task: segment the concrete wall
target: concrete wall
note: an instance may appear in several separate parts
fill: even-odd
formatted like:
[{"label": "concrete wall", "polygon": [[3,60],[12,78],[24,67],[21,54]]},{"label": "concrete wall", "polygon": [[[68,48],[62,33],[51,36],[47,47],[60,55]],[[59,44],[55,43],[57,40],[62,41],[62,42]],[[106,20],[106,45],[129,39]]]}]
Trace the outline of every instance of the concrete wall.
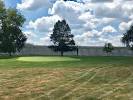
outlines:
[{"label": "concrete wall", "polygon": [[[46,46],[35,46],[30,45],[26,46],[20,53],[17,53],[17,55],[60,55],[60,52],[55,52],[50,49]],[[103,47],[79,47],[79,55],[82,56],[106,56],[107,54],[103,51]],[[122,47],[116,47],[112,52],[110,55],[111,56],[133,56],[133,51],[129,50],[128,48]],[[65,55],[77,55],[77,51],[73,51],[71,52],[67,52],[63,54]]]}]

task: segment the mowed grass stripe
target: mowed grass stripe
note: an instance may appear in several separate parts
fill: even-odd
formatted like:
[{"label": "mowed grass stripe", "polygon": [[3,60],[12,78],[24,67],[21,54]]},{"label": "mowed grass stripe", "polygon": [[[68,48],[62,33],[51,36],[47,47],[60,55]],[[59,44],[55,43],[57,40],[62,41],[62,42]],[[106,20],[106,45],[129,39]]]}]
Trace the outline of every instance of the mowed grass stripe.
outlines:
[{"label": "mowed grass stripe", "polygon": [[[116,87],[116,88],[106,92],[106,93],[98,97],[98,99],[101,99],[117,91],[117,90],[121,88],[122,87]],[[124,80],[120,81],[117,81],[119,82],[115,84],[121,84],[129,82],[129,78],[130,80],[132,76],[133,78],[133,72],[132,72],[129,70],[131,73],[131,75]],[[104,86],[103,91],[105,88]],[[115,85],[114,83],[113,85]]]},{"label": "mowed grass stripe", "polygon": [[[100,68],[96,68],[94,69],[85,75],[83,75],[84,77],[79,78],[75,80],[70,84],[64,87],[59,88],[58,87],[56,91],[52,91],[52,93],[47,97],[51,100],[54,100],[52,99],[57,100],[55,99],[59,100],[59,96],[60,97],[64,95],[68,92],[69,92],[73,89],[77,87],[84,82],[85,82],[89,79],[87,78],[91,78],[94,73],[95,75],[95,71],[99,69]],[[67,90],[67,88],[68,88],[68,89]],[[63,92],[60,92],[61,91]]]},{"label": "mowed grass stripe", "polygon": [[[70,85],[71,87],[71,84],[75,83],[75,82],[80,80],[86,77],[88,77],[88,76],[90,73],[91,72],[97,69],[98,68],[92,68],[84,72],[83,73],[81,76],[76,79],[70,81],[64,84],[60,85],[56,88],[48,91],[46,92],[48,93],[44,94],[45,95],[49,98],[50,98],[54,95],[52,95],[53,91],[55,94],[58,90],[64,88],[62,87],[66,87]],[[75,84],[75,86],[76,86],[76,85]],[[43,96],[44,95],[42,95],[42,96]],[[40,98],[40,97],[39,96],[39,98]]]},{"label": "mowed grass stripe", "polygon": [[[71,91],[70,91],[63,96],[58,99],[61,100],[66,97],[66,99],[69,95],[73,94],[76,90],[77,92],[79,88],[82,87],[88,83],[97,76],[98,72],[99,72],[104,69],[106,69],[106,67],[102,67],[100,68],[96,68],[96,70],[93,70],[97,72],[93,73],[93,74],[90,78],[86,80],[81,83],[80,81],[80,84],[76,87],[71,89]],[[111,68],[113,67],[108,67]]]},{"label": "mowed grass stripe", "polygon": [[[100,100],[104,99],[104,97],[109,96],[109,95],[114,93],[115,92],[122,87],[112,87],[115,85],[120,83],[121,84],[126,83],[124,82],[130,83],[128,82],[130,78],[131,80],[133,77],[133,71],[132,73],[129,69],[129,72],[131,72],[131,75],[125,79],[119,78],[121,79],[116,79],[112,80],[108,83],[104,84],[103,83],[101,87],[101,85],[97,87],[93,88],[95,89],[93,90],[89,93],[88,92],[88,96],[93,97],[93,96],[98,98]],[[83,96],[81,96],[77,98],[77,100],[81,100],[85,97]],[[101,91],[101,96],[100,94]]]},{"label": "mowed grass stripe", "polygon": [[96,69],[98,70],[88,79],[84,82],[79,84],[80,85],[76,87],[67,93],[63,96],[58,99],[58,100],[62,100],[62,99],[66,98],[74,92],[76,91],[81,87],[85,85],[90,81],[95,78],[95,77],[99,71],[103,69],[104,68],[98,68],[100,69]]}]

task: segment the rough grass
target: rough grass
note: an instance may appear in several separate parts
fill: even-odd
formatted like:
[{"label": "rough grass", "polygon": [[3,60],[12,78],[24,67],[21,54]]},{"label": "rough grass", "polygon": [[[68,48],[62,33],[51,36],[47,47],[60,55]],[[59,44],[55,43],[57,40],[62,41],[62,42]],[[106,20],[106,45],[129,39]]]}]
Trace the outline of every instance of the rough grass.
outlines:
[{"label": "rough grass", "polygon": [[80,59],[80,61],[72,61],[50,62],[31,62],[17,61],[18,57],[14,57],[9,59],[8,57],[1,57],[0,60],[0,100],[132,100],[133,98],[133,57],[76,57],[76,59]]}]

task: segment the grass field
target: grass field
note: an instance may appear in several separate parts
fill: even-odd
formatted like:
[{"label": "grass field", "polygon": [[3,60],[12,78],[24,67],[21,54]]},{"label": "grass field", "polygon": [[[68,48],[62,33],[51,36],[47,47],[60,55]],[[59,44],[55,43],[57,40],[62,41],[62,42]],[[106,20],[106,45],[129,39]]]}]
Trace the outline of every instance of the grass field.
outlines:
[{"label": "grass field", "polygon": [[133,57],[78,57],[74,56],[70,57],[52,57],[48,56],[46,57],[42,56],[38,57],[33,56],[31,57],[0,57],[0,100],[133,100]]}]

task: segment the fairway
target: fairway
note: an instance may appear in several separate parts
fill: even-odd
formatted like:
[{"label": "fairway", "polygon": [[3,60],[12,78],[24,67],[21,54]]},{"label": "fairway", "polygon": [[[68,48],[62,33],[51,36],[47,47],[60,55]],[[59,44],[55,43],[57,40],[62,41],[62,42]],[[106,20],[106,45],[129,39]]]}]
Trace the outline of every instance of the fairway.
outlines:
[{"label": "fairway", "polygon": [[133,57],[79,57],[73,56],[69,57],[65,57],[53,56],[55,57],[49,56],[31,56],[29,57],[0,57],[0,100],[132,100],[133,98]]},{"label": "fairway", "polygon": [[38,57],[40,56],[36,57],[32,56],[34,57],[20,57],[16,60],[22,61],[26,61],[35,62],[47,62],[60,61],[79,61],[81,60],[77,58],[76,60],[76,58],[68,57]]}]

